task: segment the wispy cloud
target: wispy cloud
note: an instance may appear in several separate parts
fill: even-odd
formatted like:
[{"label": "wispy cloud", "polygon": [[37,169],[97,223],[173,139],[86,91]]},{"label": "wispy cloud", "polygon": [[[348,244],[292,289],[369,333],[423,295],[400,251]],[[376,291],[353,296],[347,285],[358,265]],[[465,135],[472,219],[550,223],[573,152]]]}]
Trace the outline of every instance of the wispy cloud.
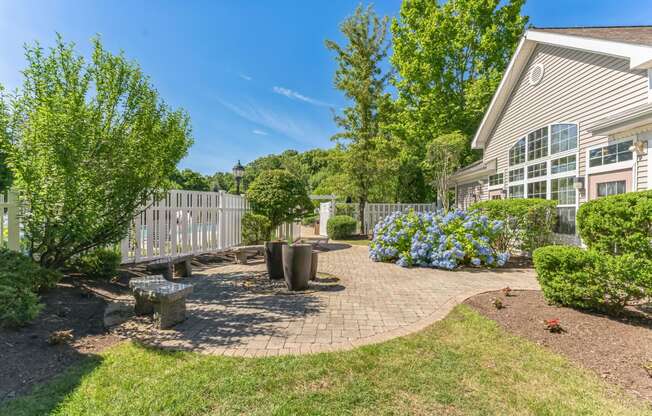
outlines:
[{"label": "wispy cloud", "polygon": [[259,129],[255,129],[251,132],[254,134],[264,136],[268,136],[268,133],[265,131]]},{"label": "wispy cloud", "polygon": [[273,86],[273,92],[287,97],[288,98],[305,102],[318,106],[331,107],[331,105],[327,103],[304,95],[296,91],[283,87],[277,86]]},{"label": "wispy cloud", "polygon": [[247,81],[251,81],[253,79],[252,77],[242,73],[240,73],[239,76],[242,79]]}]

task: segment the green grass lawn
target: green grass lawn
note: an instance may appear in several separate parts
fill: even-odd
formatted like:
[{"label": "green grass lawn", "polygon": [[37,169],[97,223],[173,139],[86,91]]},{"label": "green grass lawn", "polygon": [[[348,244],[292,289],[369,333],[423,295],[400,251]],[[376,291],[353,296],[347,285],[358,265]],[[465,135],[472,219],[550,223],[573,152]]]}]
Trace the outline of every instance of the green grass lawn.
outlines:
[{"label": "green grass lawn", "polygon": [[1,409],[0,414],[13,416],[50,414],[61,415],[271,415],[407,415],[631,415],[650,414],[650,408],[602,382],[594,375],[571,364],[565,359],[527,341],[507,334],[494,323],[462,305],[457,307],[446,319],[417,334],[347,352],[322,354],[312,356],[251,359],[203,356],[198,354],[163,352],[128,343],[123,343],[73,369],[67,374]]}]

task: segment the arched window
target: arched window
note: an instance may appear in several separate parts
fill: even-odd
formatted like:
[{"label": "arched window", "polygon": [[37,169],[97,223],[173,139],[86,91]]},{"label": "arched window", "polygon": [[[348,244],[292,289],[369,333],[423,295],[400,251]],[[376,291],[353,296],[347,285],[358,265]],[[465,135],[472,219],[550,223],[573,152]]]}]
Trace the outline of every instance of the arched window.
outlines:
[{"label": "arched window", "polygon": [[526,139],[522,138],[510,149],[509,154],[509,166],[516,165],[526,162]]}]

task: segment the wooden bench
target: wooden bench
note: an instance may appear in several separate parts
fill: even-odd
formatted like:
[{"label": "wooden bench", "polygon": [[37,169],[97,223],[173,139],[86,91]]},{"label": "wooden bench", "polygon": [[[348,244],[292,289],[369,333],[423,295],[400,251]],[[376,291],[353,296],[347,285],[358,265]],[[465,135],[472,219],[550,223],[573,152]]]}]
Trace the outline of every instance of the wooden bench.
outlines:
[{"label": "wooden bench", "polygon": [[166,279],[170,281],[174,279],[175,274],[184,277],[192,277],[192,255],[186,255],[167,259],[157,260],[147,264],[146,269],[150,272],[160,274]]},{"label": "wooden bench", "polygon": [[153,313],[156,326],[160,329],[166,329],[186,319],[186,297],[191,293],[193,289],[192,285],[186,284],[174,283],[167,280],[161,275],[155,275],[131,279],[129,285],[133,292],[136,301],[135,310],[136,315],[147,315]]},{"label": "wooden bench", "polygon": [[264,245],[251,245],[249,246],[242,246],[233,248],[232,250],[235,255],[236,263],[241,264],[248,264],[248,257],[254,255],[264,255]]}]

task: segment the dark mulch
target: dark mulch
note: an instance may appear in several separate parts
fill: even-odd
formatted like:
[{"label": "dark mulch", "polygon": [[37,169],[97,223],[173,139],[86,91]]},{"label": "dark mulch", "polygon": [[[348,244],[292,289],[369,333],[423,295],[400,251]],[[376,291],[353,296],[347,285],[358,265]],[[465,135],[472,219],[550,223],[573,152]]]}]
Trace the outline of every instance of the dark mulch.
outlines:
[{"label": "dark mulch", "polygon": [[[617,384],[637,396],[652,401],[652,368],[647,371],[646,366],[652,365],[652,317],[641,309],[629,311],[622,316],[617,318],[549,305],[540,291],[512,291],[513,296],[506,297],[502,292],[490,292],[472,297],[465,302],[486,317],[496,321],[510,332],[529,339],[567,357],[571,360],[594,371],[607,381]],[[544,329],[543,319],[559,319],[564,332],[552,333]],[[492,302],[498,297],[505,306],[505,309],[497,309]]]},{"label": "dark mulch", "polygon": [[[50,379],[71,365],[119,341],[118,337],[107,334],[103,324],[103,315],[106,301],[73,284],[67,278],[55,288],[42,295],[42,301],[45,306],[38,318],[27,326],[17,329],[0,329],[0,402],[14,397],[28,391],[36,384]],[[74,338],[71,342],[58,345],[49,345],[48,338],[51,333],[60,330],[72,330]]]}]

